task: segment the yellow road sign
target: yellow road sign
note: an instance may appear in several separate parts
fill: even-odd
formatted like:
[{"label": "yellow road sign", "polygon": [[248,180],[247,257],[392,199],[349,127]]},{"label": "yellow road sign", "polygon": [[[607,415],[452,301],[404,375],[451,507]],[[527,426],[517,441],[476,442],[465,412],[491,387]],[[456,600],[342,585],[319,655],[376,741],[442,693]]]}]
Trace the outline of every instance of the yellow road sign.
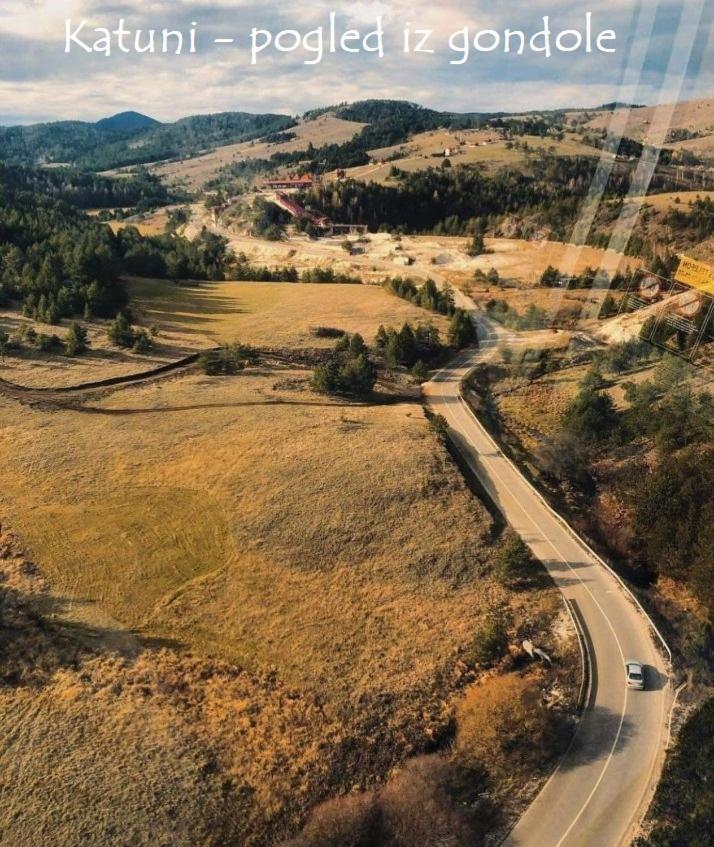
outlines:
[{"label": "yellow road sign", "polygon": [[675,275],[675,280],[681,283],[685,284],[714,295],[714,267],[683,255],[682,254],[679,267]]}]

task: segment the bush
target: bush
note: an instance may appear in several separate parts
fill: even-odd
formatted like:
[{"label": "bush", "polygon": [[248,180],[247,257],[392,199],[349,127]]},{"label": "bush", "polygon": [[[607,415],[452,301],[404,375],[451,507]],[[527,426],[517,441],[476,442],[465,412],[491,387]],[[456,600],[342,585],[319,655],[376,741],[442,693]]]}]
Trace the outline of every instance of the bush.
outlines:
[{"label": "bush", "polygon": [[338,328],[323,326],[316,326],[311,329],[312,334],[316,337],[321,338],[340,338],[345,335],[345,331]]},{"label": "bush", "polygon": [[589,390],[595,390],[602,387],[604,384],[604,377],[598,363],[593,363],[585,375],[581,383],[582,388]]},{"label": "bush", "polygon": [[483,843],[483,837],[491,822],[488,810],[474,811],[474,805],[478,793],[484,786],[480,774],[466,773],[456,764],[443,756],[433,755],[411,758],[385,787],[378,798],[382,817],[382,838],[374,844],[392,847],[474,847]]},{"label": "bush", "polygon": [[429,374],[428,368],[422,360],[418,360],[411,369],[411,374],[415,381],[420,384],[428,380]]},{"label": "bush", "polygon": [[359,333],[352,336],[345,334],[337,343],[329,359],[317,366],[313,374],[312,387],[316,392],[328,394],[366,396],[371,392],[376,381],[377,371],[368,354],[367,347]]},{"label": "bush", "polygon": [[566,410],[563,420],[564,427],[567,432],[587,443],[599,443],[605,441],[614,431],[619,421],[619,417],[612,400],[608,394],[600,393],[590,388],[583,388]]},{"label": "bush", "polygon": [[429,416],[429,424],[432,430],[442,441],[446,441],[449,430],[448,423],[445,417],[440,414],[434,414]]},{"label": "bush", "polygon": [[250,364],[254,364],[258,360],[257,352],[249,346],[235,342],[231,344],[223,344],[220,348],[202,353],[198,360],[199,367],[209,376],[224,375],[233,375],[241,371]]},{"label": "bush", "polygon": [[681,847],[685,845],[697,847],[711,844],[714,827],[714,699],[710,699],[687,722],[680,733],[675,750],[669,757],[653,803],[653,810],[657,822],[653,831],[648,838],[636,841],[637,847]]},{"label": "bush", "polygon": [[485,785],[483,770],[466,768],[442,755],[418,756],[407,761],[381,791],[350,795],[325,802],[313,811],[300,836],[290,842],[290,847],[442,847],[482,847],[485,835],[492,827],[495,817],[491,806],[482,801],[476,806]]},{"label": "bush", "polygon": [[473,237],[467,246],[466,252],[469,257],[477,257],[487,252],[483,236],[479,231]]},{"label": "bush", "polygon": [[47,353],[57,351],[63,348],[63,344],[59,337],[55,334],[50,335],[43,333],[39,333],[36,338],[36,346],[39,351]]},{"label": "bush", "polygon": [[371,847],[376,843],[380,827],[380,813],[372,793],[350,795],[329,800],[316,807],[311,814],[300,837],[295,841],[295,847]]},{"label": "bush", "polygon": [[492,775],[504,777],[516,772],[524,776],[537,772],[562,746],[563,739],[555,716],[544,706],[537,683],[532,678],[511,673],[488,678],[470,687],[457,708],[457,725],[456,748],[458,757],[465,762],[483,766]]},{"label": "bush", "polygon": [[520,537],[513,532],[509,532],[504,542],[496,553],[493,566],[494,574],[501,583],[508,586],[513,586],[532,575],[536,565],[530,550]]},{"label": "bush", "polygon": [[473,640],[467,649],[463,657],[467,663],[477,666],[488,666],[497,662],[504,656],[508,643],[506,629],[501,620],[489,620],[482,623],[476,630]]},{"label": "bush", "polygon": [[132,350],[137,353],[143,354],[153,350],[153,340],[146,330],[141,329],[134,332],[134,340],[132,346]]},{"label": "bush", "polygon": [[88,349],[87,329],[75,320],[70,324],[68,332],[65,338],[65,349],[66,355],[71,356],[79,355]]},{"label": "bush", "polygon": [[109,326],[107,332],[108,338],[111,343],[122,348],[129,348],[133,346],[134,340],[134,332],[132,328],[131,323],[125,312],[119,312]]}]

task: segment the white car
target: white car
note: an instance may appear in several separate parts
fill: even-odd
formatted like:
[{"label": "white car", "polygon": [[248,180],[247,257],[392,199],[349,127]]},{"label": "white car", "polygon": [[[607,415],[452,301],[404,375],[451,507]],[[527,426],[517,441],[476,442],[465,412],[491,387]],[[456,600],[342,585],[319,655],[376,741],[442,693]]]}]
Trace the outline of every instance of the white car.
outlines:
[{"label": "white car", "polygon": [[632,660],[625,662],[626,678],[627,686],[639,690],[644,690],[645,686],[645,674],[643,665],[639,662]]}]

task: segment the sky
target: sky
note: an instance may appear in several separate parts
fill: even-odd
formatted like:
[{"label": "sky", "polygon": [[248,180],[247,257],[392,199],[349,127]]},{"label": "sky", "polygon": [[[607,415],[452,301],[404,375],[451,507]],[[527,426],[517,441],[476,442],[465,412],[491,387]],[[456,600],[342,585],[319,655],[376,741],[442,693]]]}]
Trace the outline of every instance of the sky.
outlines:
[{"label": "sky", "polygon": [[[281,2],[250,0],[0,0],[0,125],[60,119],[94,120],[123,110],[136,110],[166,122],[191,114],[227,111],[272,112],[296,115],[312,108],[369,98],[405,99],[442,110],[481,112],[590,107],[615,100],[648,104],[714,96],[713,0],[518,0],[458,0],[392,0]],[[523,30],[528,37],[543,27],[542,17],[548,14],[554,34],[563,29],[584,29],[586,12],[592,11],[594,33],[610,28],[617,33],[616,54],[557,53],[548,58],[529,49],[522,55],[472,51],[466,64],[452,65],[461,55],[448,49],[449,35],[459,30]],[[304,51],[280,53],[268,47],[252,66],[248,39],[253,26],[276,33],[291,28],[303,34],[326,24],[334,11],[339,32],[350,27],[368,33],[381,15],[385,31],[385,56],[370,53],[326,55],[318,65],[304,64],[315,55]],[[65,28],[68,18],[74,27],[87,20],[81,39],[91,45],[97,36],[94,27],[115,28],[122,17],[128,30],[177,29],[186,32],[196,22],[198,52],[179,56],[120,54],[114,40],[112,57],[85,52],[75,45],[65,54]],[[406,25],[433,32],[429,40],[434,54],[403,54],[401,33]],[[214,38],[235,38],[234,44],[217,45]]]}]

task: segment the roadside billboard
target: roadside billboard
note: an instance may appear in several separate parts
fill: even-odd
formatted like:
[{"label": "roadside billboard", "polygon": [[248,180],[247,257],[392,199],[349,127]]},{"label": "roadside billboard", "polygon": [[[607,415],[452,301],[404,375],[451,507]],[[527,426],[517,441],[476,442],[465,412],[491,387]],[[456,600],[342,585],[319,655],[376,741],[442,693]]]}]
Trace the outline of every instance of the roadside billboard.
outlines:
[{"label": "roadside billboard", "polygon": [[678,269],[675,275],[675,280],[712,295],[714,295],[714,268],[700,261],[681,255]]}]

